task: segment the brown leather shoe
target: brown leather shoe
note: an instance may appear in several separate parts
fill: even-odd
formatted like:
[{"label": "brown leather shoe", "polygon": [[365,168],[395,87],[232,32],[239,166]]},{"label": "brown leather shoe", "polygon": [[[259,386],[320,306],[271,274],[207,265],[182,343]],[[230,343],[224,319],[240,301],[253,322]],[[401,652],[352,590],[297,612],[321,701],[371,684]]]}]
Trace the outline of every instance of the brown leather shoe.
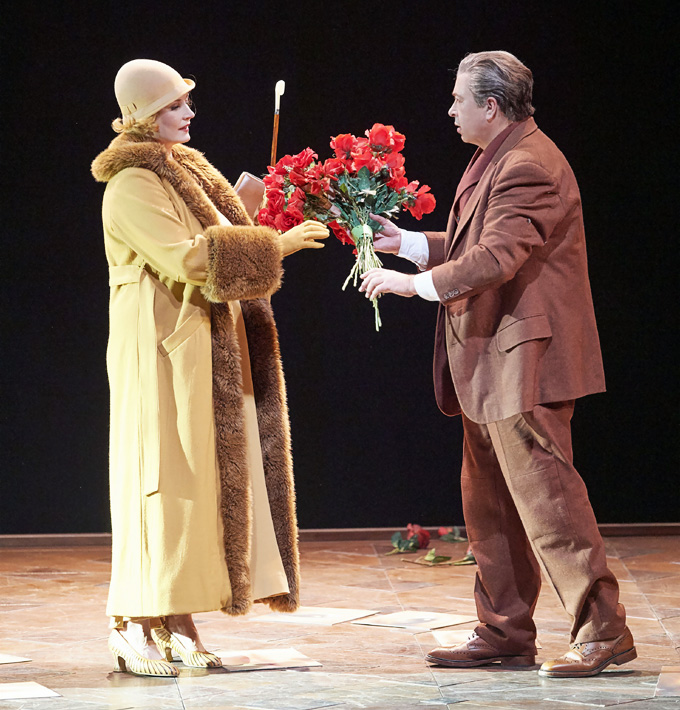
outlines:
[{"label": "brown leather shoe", "polygon": [[539,670],[539,675],[549,677],[587,677],[597,675],[611,664],[619,665],[634,660],[637,656],[632,635],[627,627],[623,634],[615,639],[572,644],[569,651],[561,658],[544,662]]},{"label": "brown leather shoe", "polygon": [[486,642],[473,632],[469,639],[459,646],[446,648],[442,647],[434,649],[426,656],[426,660],[434,664],[455,668],[466,668],[480,666],[498,662],[503,666],[535,666],[535,655],[514,655],[504,654]]}]

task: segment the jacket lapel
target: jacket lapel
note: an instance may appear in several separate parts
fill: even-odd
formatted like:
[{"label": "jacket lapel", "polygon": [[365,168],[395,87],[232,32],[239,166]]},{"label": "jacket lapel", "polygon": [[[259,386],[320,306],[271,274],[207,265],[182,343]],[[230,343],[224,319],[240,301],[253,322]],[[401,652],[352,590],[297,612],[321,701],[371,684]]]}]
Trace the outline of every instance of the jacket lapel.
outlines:
[{"label": "jacket lapel", "polygon": [[500,146],[493,159],[482,175],[464,209],[451,239],[447,252],[447,261],[454,249],[475,211],[482,195],[488,193],[488,186],[497,163],[526,136],[538,129],[533,118],[529,118],[518,126],[506,139]]}]

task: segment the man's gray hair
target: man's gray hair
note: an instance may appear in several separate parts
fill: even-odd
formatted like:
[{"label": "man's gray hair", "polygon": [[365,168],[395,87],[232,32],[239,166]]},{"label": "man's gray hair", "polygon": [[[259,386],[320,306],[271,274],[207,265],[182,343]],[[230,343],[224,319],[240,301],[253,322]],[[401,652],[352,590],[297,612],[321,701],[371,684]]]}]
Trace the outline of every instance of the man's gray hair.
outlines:
[{"label": "man's gray hair", "polygon": [[533,76],[531,70],[510,53],[503,51],[488,51],[486,52],[470,53],[463,58],[458,67],[458,74],[466,74],[470,77],[469,87],[477,106],[483,106],[488,97],[492,97],[496,100],[501,111],[510,121],[520,121],[533,115],[534,111],[532,104]]}]

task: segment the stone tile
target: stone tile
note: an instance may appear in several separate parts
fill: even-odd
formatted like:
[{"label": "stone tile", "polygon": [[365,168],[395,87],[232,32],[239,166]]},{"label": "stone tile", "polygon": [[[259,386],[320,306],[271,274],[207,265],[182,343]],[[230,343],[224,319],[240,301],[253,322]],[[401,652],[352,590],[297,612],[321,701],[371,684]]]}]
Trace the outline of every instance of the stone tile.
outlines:
[{"label": "stone tile", "polygon": [[653,698],[655,699],[635,701],[627,704],[621,710],[678,710],[680,707],[680,699],[676,700],[672,699],[658,698]]},{"label": "stone tile", "polygon": [[671,618],[666,618],[661,621],[662,626],[669,637],[671,642],[677,650],[680,646],[680,617],[673,617]]},{"label": "stone tile", "polygon": [[[30,657],[31,663],[5,665],[1,670],[3,681],[34,680],[58,691],[65,697],[1,705],[16,710],[120,710],[133,707],[250,710],[304,710],[324,707],[405,710],[416,707],[569,710],[580,707],[611,707],[620,702],[628,710],[680,709],[676,698],[652,698],[661,667],[680,665],[680,594],[677,538],[619,538],[607,540],[608,562],[621,581],[621,599],[627,607],[639,655],[635,661],[591,679],[540,679],[534,671],[506,671],[498,667],[461,670],[432,667],[423,658],[437,644],[432,634],[346,624],[325,628],[265,623],[259,618],[270,609],[258,604],[248,618],[233,618],[216,611],[195,617],[208,648],[231,650],[291,646],[324,664],[309,670],[231,673],[221,670],[190,669],[181,665],[178,680],[145,678],[111,672],[113,663],[106,647],[107,621],[103,614],[107,593],[110,551],[106,548],[0,550],[0,619],[2,623],[1,652]],[[476,567],[427,568],[405,563],[400,555],[384,557],[390,542],[357,541],[350,543],[302,543],[303,604],[308,605],[373,608],[383,612],[420,609],[475,614],[472,593]],[[552,589],[545,583],[535,614],[541,645],[539,660],[561,655],[567,648],[570,623]],[[448,550],[435,541],[438,553],[464,555],[466,544],[449,544]]]},{"label": "stone tile", "polygon": [[637,580],[638,588],[645,594],[653,593],[667,595],[680,596],[680,576],[669,576],[648,580]]},{"label": "stone tile", "polygon": [[[654,620],[635,618],[627,618],[627,624],[632,633],[636,643],[668,645],[668,635],[667,630],[660,620]],[[666,620],[672,623],[672,620]]]},{"label": "stone tile", "polygon": [[645,598],[659,619],[671,618],[680,616],[680,599],[678,596],[658,594],[646,594]]}]

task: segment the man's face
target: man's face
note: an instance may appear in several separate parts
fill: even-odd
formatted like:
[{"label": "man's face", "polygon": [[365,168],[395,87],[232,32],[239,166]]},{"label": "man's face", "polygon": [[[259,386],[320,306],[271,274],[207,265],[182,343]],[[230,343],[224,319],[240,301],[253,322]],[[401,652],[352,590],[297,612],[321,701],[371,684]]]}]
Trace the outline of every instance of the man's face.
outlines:
[{"label": "man's face", "polygon": [[470,75],[464,73],[457,76],[453,92],[454,101],[448,113],[455,121],[458,132],[464,142],[473,144],[485,148],[487,143],[486,139],[489,131],[488,110],[486,106],[478,107],[468,86]]}]

